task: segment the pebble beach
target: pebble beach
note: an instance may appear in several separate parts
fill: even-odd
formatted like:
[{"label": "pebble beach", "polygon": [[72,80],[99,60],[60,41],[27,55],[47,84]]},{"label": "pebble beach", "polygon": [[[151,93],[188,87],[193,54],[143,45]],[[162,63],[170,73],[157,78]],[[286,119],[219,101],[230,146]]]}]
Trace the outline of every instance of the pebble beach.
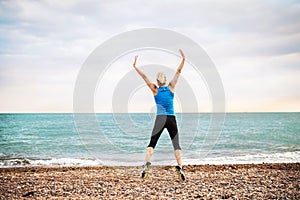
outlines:
[{"label": "pebble beach", "polygon": [[0,168],[0,198],[3,199],[300,199],[300,163],[281,163],[279,164],[255,164],[233,165],[191,165],[185,166],[186,181],[179,182],[174,166],[152,166],[150,172],[149,177],[145,180],[140,178],[141,167],[109,167],[105,166],[91,167],[32,167],[10,168]]}]

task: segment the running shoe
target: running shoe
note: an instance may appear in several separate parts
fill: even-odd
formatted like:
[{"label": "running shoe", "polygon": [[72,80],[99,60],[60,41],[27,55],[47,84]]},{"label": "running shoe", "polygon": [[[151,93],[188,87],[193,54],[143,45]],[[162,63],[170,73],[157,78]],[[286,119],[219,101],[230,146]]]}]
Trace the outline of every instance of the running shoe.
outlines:
[{"label": "running shoe", "polygon": [[142,178],[145,179],[148,177],[148,174],[151,163],[149,162],[145,163],[142,167]]},{"label": "running shoe", "polygon": [[177,170],[178,177],[181,182],[184,181],[185,181],[185,177],[184,168],[181,166],[177,165],[176,168],[176,172]]}]

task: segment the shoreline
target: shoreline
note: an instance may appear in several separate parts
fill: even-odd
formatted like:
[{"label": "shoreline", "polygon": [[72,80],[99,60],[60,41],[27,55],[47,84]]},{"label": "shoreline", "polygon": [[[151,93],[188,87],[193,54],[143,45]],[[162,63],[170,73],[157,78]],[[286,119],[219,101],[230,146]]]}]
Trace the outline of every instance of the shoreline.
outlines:
[{"label": "shoreline", "polygon": [[[86,167],[93,166],[140,166],[144,157],[144,153],[140,159],[124,161],[125,160],[109,160],[105,161],[92,158],[43,158],[32,158],[28,157],[22,158],[8,158],[10,157],[0,159],[0,168],[33,167],[44,166],[48,167],[57,166],[67,166],[65,167],[78,166]],[[208,164],[212,165],[243,164],[256,164],[279,163],[300,163],[300,151],[288,151],[286,152],[276,152],[251,154],[235,156],[230,156],[206,157],[201,159],[197,159],[191,158],[187,159],[183,158],[181,162],[185,165],[204,165]],[[160,165],[165,166],[176,164],[176,162],[173,158],[169,160],[165,159],[158,160],[153,159],[153,164],[160,166]]]},{"label": "shoreline", "polygon": [[[89,169],[93,168],[97,169],[98,168],[138,168],[142,165],[132,164],[125,165],[121,164],[115,164],[109,165],[104,164],[90,165],[86,164],[73,165],[75,164],[67,165],[62,164],[44,165],[33,165],[27,164],[29,165],[16,165],[0,166],[0,173],[6,171],[7,168],[7,171],[13,170],[22,171],[22,169],[26,170],[27,169],[46,169],[50,170],[61,169],[65,168],[68,169],[76,169],[85,168]],[[258,166],[263,165],[261,166],[272,165],[291,165],[295,164],[295,165],[299,164],[300,166],[300,161],[288,162],[283,162],[277,161],[279,162],[250,162],[252,163],[247,162],[227,163],[219,163],[215,162],[211,163],[204,163],[198,162],[194,163],[190,162],[185,162],[184,166],[186,167],[191,166]],[[153,162],[152,164],[151,162],[151,167],[174,167],[177,165],[175,161],[173,164],[162,164],[160,163],[156,164],[157,162]],[[141,164],[143,164],[142,161]]]},{"label": "shoreline", "polygon": [[149,178],[145,180],[140,178],[141,167],[137,166],[54,166],[48,166],[0,168],[0,199],[23,199],[27,197],[33,198],[46,199],[58,198],[81,199],[89,198],[96,199],[189,199],[197,198],[202,199],[275,199],[283,198],[292,199],[300,199],[300,163],[266,163],[264,164],[234,164],[206,165],[189,165],[185,166],[186,174],[186,181],[182,183],[178,181],[174,166],[152,166],[149,174]]}]

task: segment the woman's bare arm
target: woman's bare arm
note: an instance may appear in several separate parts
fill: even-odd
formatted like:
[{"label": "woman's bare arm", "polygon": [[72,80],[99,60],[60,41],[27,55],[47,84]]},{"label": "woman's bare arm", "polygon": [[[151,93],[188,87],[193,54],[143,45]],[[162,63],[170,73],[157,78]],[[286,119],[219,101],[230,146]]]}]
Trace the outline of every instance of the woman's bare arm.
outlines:
[{"label": "woman's bare arm", "polygon": [[172,92],[174,92],[175,87],[177,83],[179,77],[185,62],[185,56],[182,50],[181,49],[179,50],[182,58],[182,60],[179,66],[178,67],[176,72],[173,78],[169,84],[169,87]]},{"label": "woman's bare arm", "polygon": [[136,67],[136,63],[138,56],[135,56],[135,60],[134,61],[133,66],[137,72],[144,80],[155,96],[157,93],[157,86],[155,84],[151,83],[147,76],[139,69]]}]

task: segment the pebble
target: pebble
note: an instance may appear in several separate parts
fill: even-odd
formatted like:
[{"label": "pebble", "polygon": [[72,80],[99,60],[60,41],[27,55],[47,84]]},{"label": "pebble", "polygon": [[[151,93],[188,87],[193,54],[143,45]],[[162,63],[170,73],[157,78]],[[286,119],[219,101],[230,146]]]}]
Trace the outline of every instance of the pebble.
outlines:
[{"label": "pebble", "polygon": [[137,199],[243,199],[300,199],[300,163],[278,164],[242,165],[209,165],[185,166],[186,171],[187,181],[180,183],[173,167],[169,166],[152,166],[148,179],[144,180],[140,179],[140,167],[107,167],[103,166],[95,167],[49,167],[0,168],[0,199],[21,199],[25,198],[48,199],[66,198],[69,199]]}]

